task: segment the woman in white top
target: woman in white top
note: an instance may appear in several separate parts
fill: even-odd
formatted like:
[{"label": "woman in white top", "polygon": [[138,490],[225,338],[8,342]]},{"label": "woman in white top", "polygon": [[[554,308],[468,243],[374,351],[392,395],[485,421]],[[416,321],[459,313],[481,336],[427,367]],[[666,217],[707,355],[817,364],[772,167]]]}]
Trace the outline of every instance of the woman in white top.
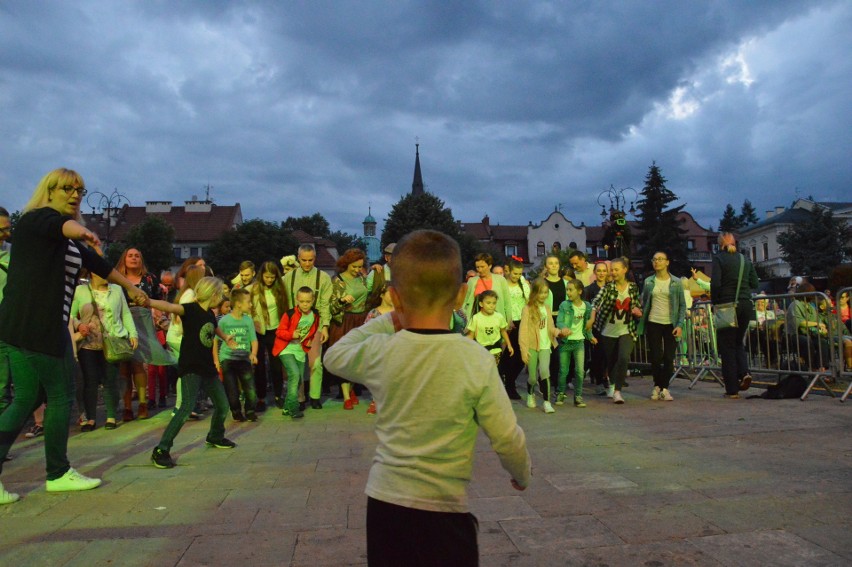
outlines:
[{"label": "woman in white top", "polygon": [[530,292],[530,285],[523,276],[523,264],[515,259],[510,259],[508,265],[509,270],[506,278],[511,311],[509,338],[514,347],[514,354],[508,357],[506,352],[501,359],[499,367],[500,374],[510,399],[522,399],[516,388],[516,380],[524,366],[519,349],[518,334],[522,311],[529,298]]}]

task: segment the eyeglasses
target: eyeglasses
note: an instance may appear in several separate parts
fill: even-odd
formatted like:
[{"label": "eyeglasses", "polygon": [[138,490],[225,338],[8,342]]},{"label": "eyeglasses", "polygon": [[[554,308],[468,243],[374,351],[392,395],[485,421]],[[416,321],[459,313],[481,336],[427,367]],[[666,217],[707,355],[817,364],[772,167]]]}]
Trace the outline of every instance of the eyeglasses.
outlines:
[{"label": "eyeglasses", "polygon": [[70,197],[76,192],[81,198],[87,194],[87,190],[83,187],[76,187],[67,185],[60,188],[65,192],[65,194]]},{"label": "eyeglasses", "polygon": [[656,262],[667,261],[668,259],[664,257],[655,257],[651,259],[653,260],[651,261]]}]

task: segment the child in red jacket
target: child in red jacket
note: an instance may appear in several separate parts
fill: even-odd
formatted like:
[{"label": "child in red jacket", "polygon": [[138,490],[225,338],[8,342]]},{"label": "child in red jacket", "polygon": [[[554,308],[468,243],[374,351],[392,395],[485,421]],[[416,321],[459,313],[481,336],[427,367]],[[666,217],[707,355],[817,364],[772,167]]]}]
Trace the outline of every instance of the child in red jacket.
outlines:
[{"label": "child in red jacket", "polygon": [[319,313],[313,308],[314,298],[314,291],[308,287],[302,287],[296,293],[296,308],[288,310],[282,317],[277,330],[272,354],[279,357],[286,371],[288,379],[287,390],[283,411],[283,415],[288,415],[295,419],[303,418],[304,412],[299,408],[298,395],[299,384],[303,375],[307,353],[311,350],[312,342],[319,323]]}]

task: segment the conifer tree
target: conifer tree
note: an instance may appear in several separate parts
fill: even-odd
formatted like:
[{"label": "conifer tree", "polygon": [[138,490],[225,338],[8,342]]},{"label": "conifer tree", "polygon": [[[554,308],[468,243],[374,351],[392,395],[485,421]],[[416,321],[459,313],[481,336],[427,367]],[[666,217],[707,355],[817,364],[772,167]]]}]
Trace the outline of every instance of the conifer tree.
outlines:
[{"label": "conifer tree", "polygon": [[742,222],[740,216],[738,216],[732,205],[728,203],[719,222],[719,232],[721,233],[725,232],[736,233],[742,226]]},{"label": "conifer tree", "polygon": [[799,275],[827,275],[843,261],[844,254],[848,254],[850,250],[845,250],[847,234],[847,225],[845,219],[835,219],[831,209],[817,206],[812,213],[812,221],[797,223],[788,230],[778,236],[777,240],[781,248],[781,256],[790,265],[792,273]]},{"label": "conifer tree", "polygon": [[689,264],[686,240],[684,236],[687,232],[681,228],[681,222],[677,217],[685,205],[667,208],[672,203],[677,200],[677,196],[666,187],[666,181],[656,163],[652,162],[645,180],[645,185],[640,193],[641,197],[637,204],[639,211],[637,215],[638,220],[636,233],[634,237],[637,243],[637,252],[647,269],[652,265],[651,259],[655,251],[665,251],[670,260],[670,271],[678,275],[685,275],[689,273]]},{"label": "conifer tree", "polygon": [[740,228],[744,228],[758,223],[759,221],[755,209],[749,199],[745,199],[741,208],[741,211],[739,216]]}]

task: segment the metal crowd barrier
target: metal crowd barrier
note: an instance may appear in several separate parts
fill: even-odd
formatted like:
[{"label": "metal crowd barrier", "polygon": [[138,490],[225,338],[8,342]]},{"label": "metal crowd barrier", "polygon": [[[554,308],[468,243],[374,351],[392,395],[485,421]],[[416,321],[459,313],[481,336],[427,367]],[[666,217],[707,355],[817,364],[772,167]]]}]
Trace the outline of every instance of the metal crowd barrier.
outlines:
[{"label": "metal crowd barrier", "polygon": [[[829,384],[843,380],[851,382],[839,400],[844,402],[852,392],[852,370],[845,364],[844,341],[852,341],[848,328],[841,322],[840,312],[832,313],[832,303],[824,293],[779,294],[754,297],[756,309],[762,309],[763,316],[759,316],[760,321],[740,322],[750,325],[744,339],[752,376],[774,376],[776,383],[784,375],[800,375],[810,381],[801,398],[803,402],[818,384],[833,397],[837,397]],[[711,378],[724,387],[712,313],[712,305],[705,301],[696,301],[688,311],[683,334],[677,351],[672,379],[680,377],[690,380],[690,390],[699,380]],[[806,309],[805,327],[801,329],[790,329],[794,322],[792,311],[794,302],[811,301],[815,307]],[[636,346],[631,364],[647,364],[647,345],[643,337]],[[838,298],[844,291],[852,294],[852,288],[845,288],[838,292]],[[818,306],[823,303],[827,306],[822,314]]]}]

